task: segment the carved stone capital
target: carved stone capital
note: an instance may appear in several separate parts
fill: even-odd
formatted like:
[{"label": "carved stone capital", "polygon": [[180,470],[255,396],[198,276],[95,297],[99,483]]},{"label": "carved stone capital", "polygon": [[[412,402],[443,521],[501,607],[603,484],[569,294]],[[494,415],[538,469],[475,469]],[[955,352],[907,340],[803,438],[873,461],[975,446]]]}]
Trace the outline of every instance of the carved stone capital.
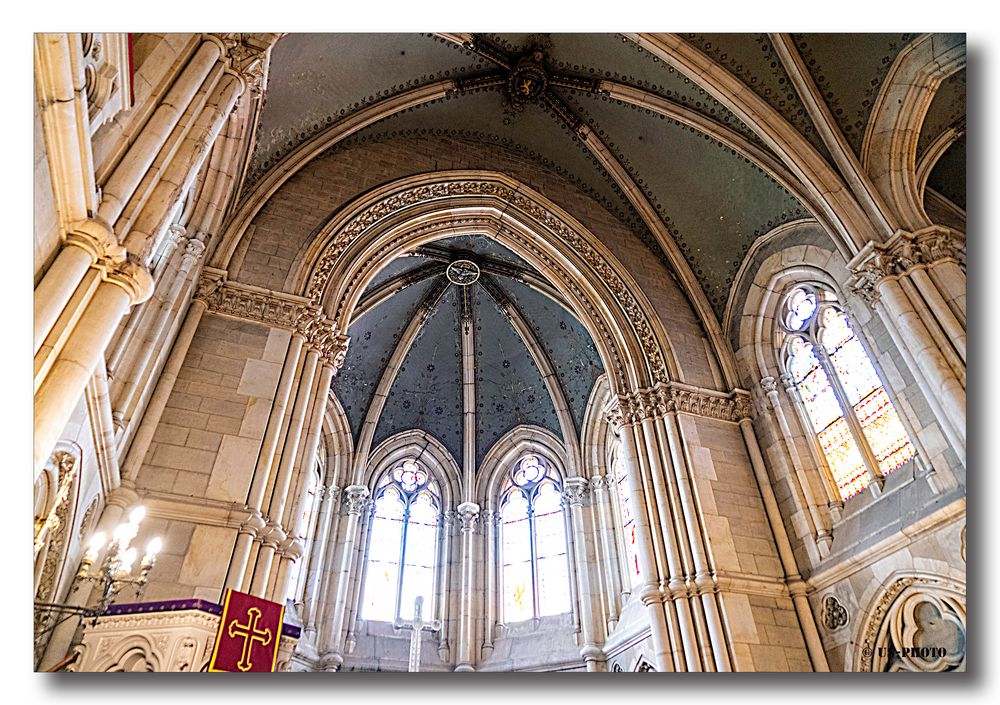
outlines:
[{"label": "carved stone capital", "polygon": [[621,402],[616,403],[605,411],[605,417],[608,424],[614,433],[619,433],[624,423],[624,413]]},{"label": "carved stone capital", "polygon": [[343,501],[349,515],[360,516],[369,502],[369,491],[367,487],[363,485],[350,485],[343,490]]},{"label": "carved stone capital", "polygon": [[884,243],[870,242],[847,264],[853,274],[847,285],[869,305],[874,305],[879,299],[878,287],[886,279],[905,275],[917,268],[924,267],[950,260],[963,265],[966,258],[965,238],[958,232],[942,226],[935,225],[912,233],[900,230]]},{"label": "carved stone capital", "polygon": [[463,502],[457,506],[457,512],[461,525],[461,532],[466,533],[473,532],[476,528],[480,515],[480,505],[470,502]]},{"label": "carved stone capital", "polygon": [[185,248],[184,257],[188,259],[193,263],[201,259],[206,250],[206,245],[202,240],[194,239],[189,239]]},{"label": "carved stone capital", "polygon": [[231,69],[245,82],[247,89],[256,94],[263,92],[266,73],[267,55],[270,48],[281,35],[273,33],[227,33],[220,36],[225,46]]},{"label": "carved stone capital", "polygon": [[776,393],[777,387],[777,380],[772,376],[762,377],[760,381],[760,386],[762,391],[766,396],[772,393]]},{"label": "carved stone capital", "polygon": [[226,280],[226,271],[220,270],[205,268],[199,278],[196,290],[193,299],[205,302],[207,306],[211,309],[213,305],[218,306],[219,293]]},{"label": "carved stone capital", "polygon": [[598,474],[591,477],[589,482],[591,488],[594,492],[607,490],[610,483],[609,479],[603,475]]},{"label": "carved stone capital", "polygon": [[576,510],[580,509],[583,505],[589,493],[589,482],[586,478],[580,477],[571,477],[565,479],[563,489],[561,494],[563,499],[566,504]]}]

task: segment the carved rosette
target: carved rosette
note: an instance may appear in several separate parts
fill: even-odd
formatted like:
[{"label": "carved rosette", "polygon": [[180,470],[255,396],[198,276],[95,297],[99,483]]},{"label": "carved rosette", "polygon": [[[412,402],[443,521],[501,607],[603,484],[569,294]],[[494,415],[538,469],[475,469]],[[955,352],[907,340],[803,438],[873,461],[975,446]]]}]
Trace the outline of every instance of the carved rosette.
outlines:
[{"label": "carved rosette", "polygon": [[848,612],[845,606],[833,595],[827,595],[823,601],[822,621],[827,630],[831,631],[835,631],[847,625],[849,618]]}]

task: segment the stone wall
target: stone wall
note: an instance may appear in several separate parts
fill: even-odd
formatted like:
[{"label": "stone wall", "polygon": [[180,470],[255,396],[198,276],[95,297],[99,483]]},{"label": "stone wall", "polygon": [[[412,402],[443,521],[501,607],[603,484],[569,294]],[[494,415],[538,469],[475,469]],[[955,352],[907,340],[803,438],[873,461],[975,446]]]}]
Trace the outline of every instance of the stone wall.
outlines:
[{"label": "stone wall", "polygon": [[200,598],[218,600],[236,533],[235,528],[213,521],[201,524],[198,517],[214,508],[244,505],[290,334],[255,323],[208,314],[202,319],[136,480],[137,491],[142,495],[167,500],[185,508],[188,516],[178,521],[150,518],[144,526],[145,533],[161,532],[164,536],[164,556],[149,587],[149,599]]}]

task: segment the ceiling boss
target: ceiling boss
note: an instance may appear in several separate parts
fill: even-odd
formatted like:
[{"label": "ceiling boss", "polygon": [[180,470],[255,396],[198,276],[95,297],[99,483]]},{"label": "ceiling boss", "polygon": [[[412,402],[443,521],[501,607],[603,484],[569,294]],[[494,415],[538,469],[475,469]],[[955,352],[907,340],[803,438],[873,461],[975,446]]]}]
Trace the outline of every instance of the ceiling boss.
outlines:
[{"label": "ceiling boss", "polygon": [[540,96],[546,90],[548,83],[548,77],[544,65],[544,53],[540,48],[536,47],[519,59],[516,63],[508,78],[508,97],[512,104],[518,108]]}]

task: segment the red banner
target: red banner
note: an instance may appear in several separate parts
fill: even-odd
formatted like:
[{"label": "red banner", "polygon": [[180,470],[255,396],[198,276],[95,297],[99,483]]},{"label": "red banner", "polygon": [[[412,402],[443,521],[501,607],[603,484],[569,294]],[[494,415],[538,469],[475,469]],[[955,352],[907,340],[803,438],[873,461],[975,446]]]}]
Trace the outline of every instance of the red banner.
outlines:
[{"label": "red banner", "polygon": [[283,622],[284,605],[229,589],[226,596],[209,670],[213,672],[274,672]]}]

